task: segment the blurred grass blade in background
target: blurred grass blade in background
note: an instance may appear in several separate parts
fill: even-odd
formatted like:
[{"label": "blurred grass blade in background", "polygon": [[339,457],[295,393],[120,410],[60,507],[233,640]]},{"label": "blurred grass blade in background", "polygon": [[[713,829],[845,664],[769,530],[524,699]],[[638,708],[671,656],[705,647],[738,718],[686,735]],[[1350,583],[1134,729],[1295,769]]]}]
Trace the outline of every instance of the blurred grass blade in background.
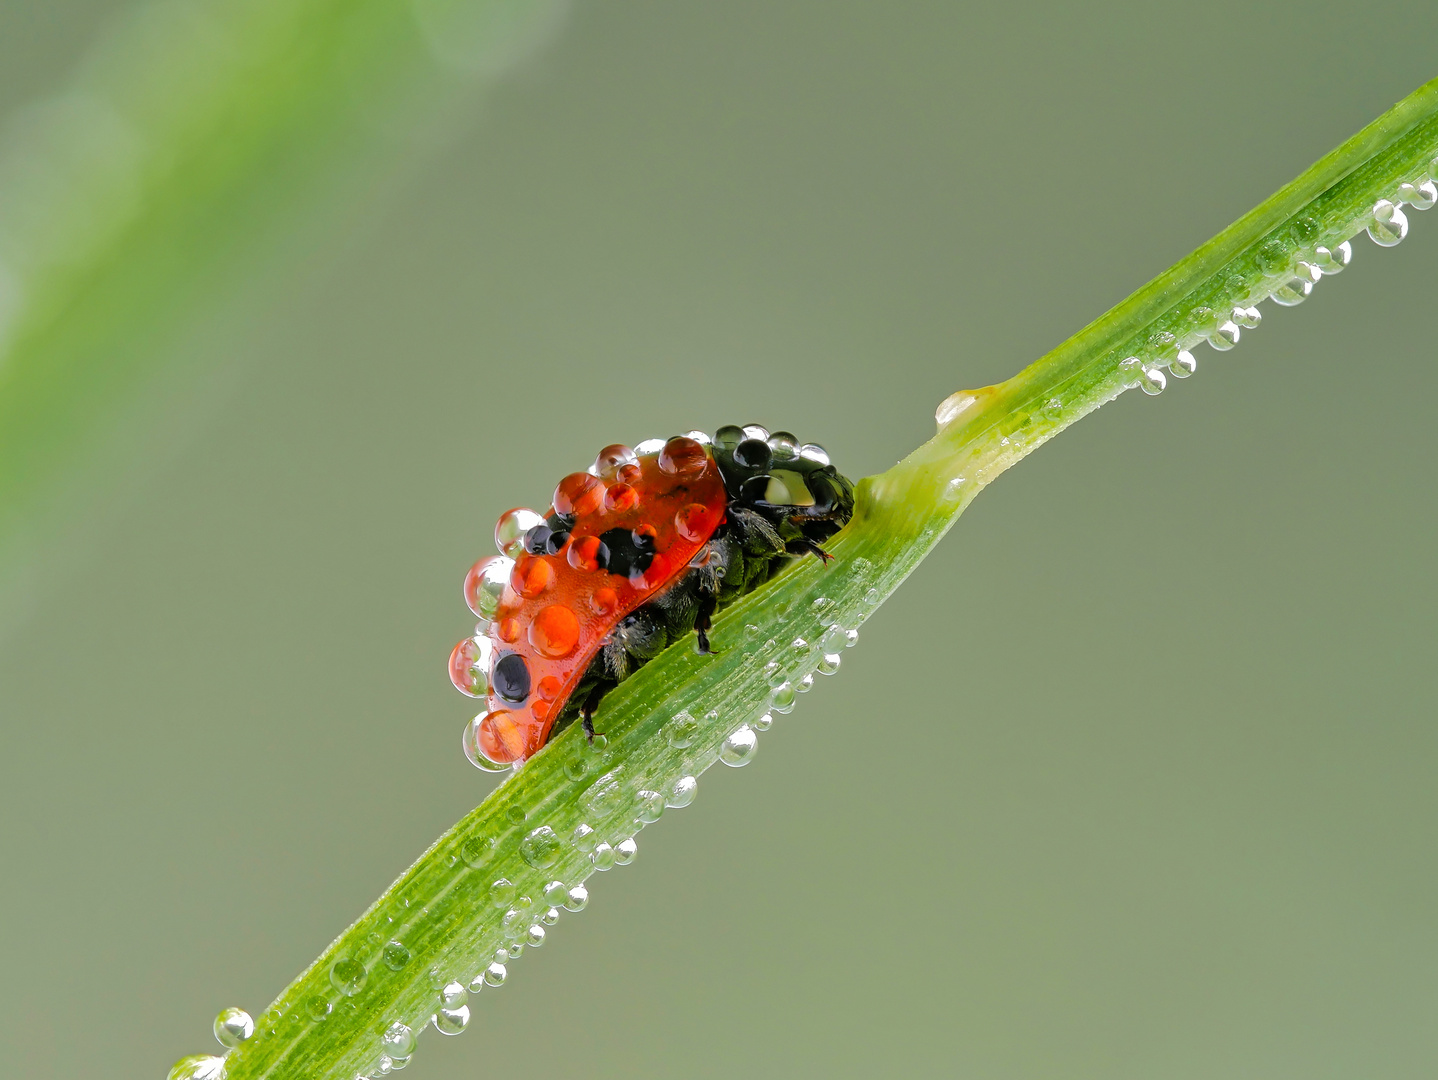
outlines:
[{"label": "blurred grass blade in background", "polygon": [[174,343],[239,290],[282,265],[277,250],[301,251],[316,227],[355,226],[386,180],[412,160],[473,98],[477,85],[530,55],[562,22],[566,0],[155,0],[135,8],[103,35],[65,88],[7,119],[0,141],[0,613],[0,633],[24,613],[16,587],[23,581],[27,554],[60,531],[61,492],[89,469],[111,483],[125,462],[102,460],[108,430],[138,391],[187,352]]}]

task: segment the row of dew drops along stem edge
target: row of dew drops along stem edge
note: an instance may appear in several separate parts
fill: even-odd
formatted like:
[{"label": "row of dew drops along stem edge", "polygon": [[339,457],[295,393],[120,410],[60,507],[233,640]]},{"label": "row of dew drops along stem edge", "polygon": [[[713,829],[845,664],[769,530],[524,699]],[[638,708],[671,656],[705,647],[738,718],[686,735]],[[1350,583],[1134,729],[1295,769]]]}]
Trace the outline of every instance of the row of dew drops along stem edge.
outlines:
[{"label": "row of dew drops along stem edge", "polygon": [[[757,643],[760,626],[745,625],[747,662],[760,669],[768,689],[762,705],[727,725],[717,709],[699,716],[681,709],[661,728],[669,760],[678,759],[671,775],[630,778],[622,765],[596,778],[587,758],[606,759],[607,747],[601,736],[564,767],[569,781],[587,784],[579,804],[597,817],[574,828],[566,841],[548,824],[531,828],[520,843],[519,856],[535,872],[573,865],[578,882],[550,879],[538,901],[522,895],[511,880],[500,876],[487,887],[489,903],[502,910],[499,947],[482,955],[472,978],[453,978],[432,968],[430,1012],[415,1026],[431,1025],[443,1035],[459,1034],[470,1022],[470,997],[505,984],[509,967],[528,948],[540,947],[563,911],[578,912],[586,907],[590,895],[582,882],[591,873],[631,864],[638,854],[633,832],[659,820],[666,809],[688,807],[697,793],[697,776],[716,760],[736,769],[755,759],[760,734],[771,729],[775,716],[793,712],[798,696],[813,688],[816,676],[837,674],[844,650],[858,643],[858,627],[883,600],[871,561],[859,557],[846,570],[853,580],[847,594],[859,597],[847,605],[822,595],[812,600],[803,616],[789,627],[801,634],[783,643],[773,638]],[[339,997],[317,995],[291,1007],[287,1017],[273,1010],[262,1017],[263,1034],[276,1034],[282,1020],[322,1023],[338,1005],[363,993],[375,963],[397,973],[411,961],[410,950],[399,940],[383,943],[370,967],[351,956],[341,956],[330,966],[329,982]],[[387,1077],[410,1063],[418,1032],[402,1019],[391,1019],[379,1034],[374,1063],[355,1080]],[[229,1008],[220,1013],[214,1024],[216,1038],[228,1051],[256,1036],[258,1026],[243,1009]],[[168,1080],[224,1080],[225,1057],[195,1054],[174,1064]],[[465,840],[454,863],[464,872],[488,869],[496,837],[486,834]],[[523,808],[511,805],[504,816],[512,828],[528,822]]]},{"label": "row of dew drops along stem edge", "polygon": [[[1289,225],[1295,244],[1272,239],[1259,247],[1258,260],[1267,277],[1251,286],[1235,276],[1228,283],[1230,294],[1241,298],[1224,314],[1202,305],[1189,310],[1183,335],[1160,329],[1151,334],[1142,355],[1129,355],[1117,365],[1122,389],[1140,388],[1151,397],[1166,389],[1168,377],[1183,379],[1195,373],[1198,364],[1192,350],[1202,343],[1224,353],[1237,345],[1243,331],[1257,329],[1263,317],[1257,305],[1267,298],[1284,307],[1296,306],[1306,300],[1322,277],[1336,275],[1348,266],[1354,253],[1349,239],[1363,231],[1380,247],[1394,247],[1407,237],[1409,223],[1404,207],[1423,212],[1438,203],[1438,159],[1436,155],[1421,174],[1397,184],[1391,198],[1378,199],[1366,213],[1325,235],[1317,219],[1300,215]],[[948,501],[958,501],[989,473],[1003,470],[1001,461],[949,481],[943,494]],[[953,395],[940,406],[935,418],[941,427],[961,411],[970,395]],[[1000,440],[1000,449],[1020,453],[1026,448],[1027,436],[1017,430]],[[1051,420],[1062,415],[1068,403],[1059,395],[1045,402],[1041,412]]]},{"label": "row of dew drops along stem edge", "polygon": [[[1349,265],[1353,253],[1350,238],[1363,230],[1380,247],[1394,247],[1407,236],[1409,224],[1404,207],[1424,212],[1438,203],[1438,157],[1434,157],[1422,174],[1398,184],[1391,198],[1382,198],[1356,220],[1332,230],[1325,244],[1318,220],[1300,215],[1289,227],[1299,250],[1276,239],[1267,242],[1258,248],[1258,263],[1268,276],[1249,290],[1239,281],[1233,282],[1237,289],[1249,293],[1224,314],[1202,306],[1189,312],[1189,331],[1181,336],[1168,331],[1157,331],[1149,338],[1144,356],[1129,356],[1118,366],[1128,388],[1136,386],[1149,396],[1160,394],[1167,386],[1166,370],[1173,378],[1186,378],[1195,372],[1197,363],[1191,349],[1204,342],[1217,351],[1230,351],[1239,341],[1242,331],[1255,329],[1263,318],[1256,304],[1267,298],[1287,308],[1304,302],[1322,277],[1336,275]],[[1056,398],[1045,407],[1059,410],[1063,403]]]}]

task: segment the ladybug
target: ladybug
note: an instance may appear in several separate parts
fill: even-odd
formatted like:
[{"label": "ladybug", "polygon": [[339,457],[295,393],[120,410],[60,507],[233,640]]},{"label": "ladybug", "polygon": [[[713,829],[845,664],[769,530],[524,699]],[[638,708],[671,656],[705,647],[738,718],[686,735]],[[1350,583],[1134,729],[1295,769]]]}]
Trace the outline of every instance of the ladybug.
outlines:
[{"label": "ladybug", "polygon": [[487,698],[488,712],[472,720],[465,733],[465,753],[480,768],[520,764],[577,718],[592,741],[594,714],[603,694],[692,630],[697,653],[709,654],[713,613],[764,583],[795,557],[833,558],[820,545],[848,522],[854,509],[854,485],[831,465],[823,448],[756,425],[721,427],[712,438],[701,432],[602,449],[590,469],[563,477],[544,516],[522,508],[501,515],[494,535],[501,555],[479,559],[464,578],[464,599],[480,621],[475,636],[461,641],[450,654],[450,678],[465,695]]}]

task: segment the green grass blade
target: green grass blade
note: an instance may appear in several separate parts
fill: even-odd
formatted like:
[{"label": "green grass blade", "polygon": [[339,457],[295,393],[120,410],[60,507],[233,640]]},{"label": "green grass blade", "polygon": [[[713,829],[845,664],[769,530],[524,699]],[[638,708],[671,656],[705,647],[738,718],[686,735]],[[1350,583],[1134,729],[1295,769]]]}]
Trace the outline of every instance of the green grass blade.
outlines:
[{"label": "green grass blade", "polygon": [[[609,736],[591,749],[576,728],[561,735],[440,839],[259,1018],[257,1033],[225,1061],[230,1080],[283,1076],[351,1078],[385,1071],[384,1050],[403,1051],[441,1006],[441,987],[475,985],[471,994],[504,977],[497,956],[543,930],[552,908],[579,888],[646,824],[692,800],[697,778],[718,759],[737,766],[751,758],[768,714],[787,711],[815,674],[832,674],[865,618],[901,583],[987,483],[1065,426],[1130,388],[1161,389],[1165,369],[1185,375],[1189,350],[1205,340],[1225,348],[1252,306],[1276,294],[1290,301],[1312,287],[1314,268],[1340,269],[1339,246],[1367,228],[1388,240],[1405,212],[1425,204],[1438,146],[1438,83],[1431,82],[1185,260],[1025,370],[999,386],[954,395],[939,408],[939,433],[890,471],[860,482],[857,516],[831,546],[837,560],[827,567],[806,559],[722,614],[713,635],[720,654],[702,658],[686,648],[671,648],[606,697],[598,719]],[[459,989],[451,987],[449,1024],[460,1024]]]}]

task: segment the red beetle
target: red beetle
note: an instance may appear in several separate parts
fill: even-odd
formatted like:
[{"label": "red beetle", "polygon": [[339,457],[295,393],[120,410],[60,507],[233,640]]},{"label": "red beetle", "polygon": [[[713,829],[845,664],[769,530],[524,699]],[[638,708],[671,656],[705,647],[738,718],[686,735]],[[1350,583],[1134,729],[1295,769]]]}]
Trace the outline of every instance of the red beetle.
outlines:
[{"label": "red beetle", "polygon": [[495,529],[500,555],[479,560],[466,575],[463,594],[481,624],[450,655],[450,674],[457,688],[472,697],[487,697],[488,710],[466,729],[465,752],[481,768],[522,762],[541,748],[552,734],[578,718],[592,740],[593,715],[603,694],[676,640],[694,631],[697,652],[707,653],[713,612],[760,585],[795,555],[831,558],[819,545],[849,521],[854,506],[853,485],[833,468],[822,448],[755,425],[723,427],[711,439],[701,432],[629,446],[605,446],[589,470],[561,479],[547,515],[517,508],[502,515]]}]

